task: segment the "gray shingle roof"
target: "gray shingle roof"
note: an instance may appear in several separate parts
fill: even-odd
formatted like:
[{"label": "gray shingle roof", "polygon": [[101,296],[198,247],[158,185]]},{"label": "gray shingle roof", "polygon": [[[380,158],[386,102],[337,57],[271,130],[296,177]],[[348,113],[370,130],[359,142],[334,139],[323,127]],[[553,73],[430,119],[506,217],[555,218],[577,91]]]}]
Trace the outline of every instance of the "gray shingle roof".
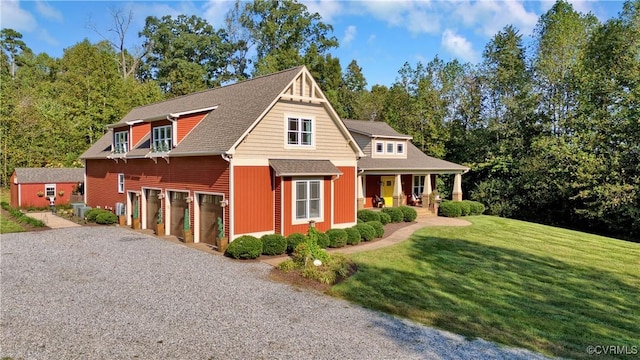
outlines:
[{"label": "gray shingle roof", "polygon": [[390,137],[397,138],[412,139],[412,137],[408,135],[399,133],[386,123],[384,122],[377,122],[358,120],[343,120],[344,124],[350,131],[354,131],[372,137]]},{"label": "gray shingle roof", "polygon": [[31,183],[65,183],[84,182],[84,168],[15,168],[16,177],[18,182],[22,184]]},{"label": "gray shingle roof", "polygon": [[407,148],[407,158],[403,159],[383,158],[385,159],[367,157],[361,158],[358,162],[358,167],[366,171],[385,171],[389,170],[403,172],[403,171],[412,172],[422,171],[425,172],[437,172],[450,173],[465,172],[470,169],[464,166],[429,156],[425,154],[409,141]]},{"label": "gray shingle roof", "polygon": [[329,160],[304,160],[282,159],[270,159],[269,162],[270,166],[275,170],[277,176],[302,176],[325,175],[339,175],[343,173]]},{"label": "gray shingle roof", "polygon": [[[244,133],[271,105],[300,72],[304,68],[300,66],[295,68],[217,88],[211,89],[132,109],[118,124],[124,124],[129,121],[165,116],[171,113],[177,113],[217,106],[217,109],[212,111],[171,151],[171,155],[185,155],[193,153],[222,153],[230,149],[233,145]],[[83,158],[104,158],[109,155],[111,140],[108,132],[80,157]]]}]

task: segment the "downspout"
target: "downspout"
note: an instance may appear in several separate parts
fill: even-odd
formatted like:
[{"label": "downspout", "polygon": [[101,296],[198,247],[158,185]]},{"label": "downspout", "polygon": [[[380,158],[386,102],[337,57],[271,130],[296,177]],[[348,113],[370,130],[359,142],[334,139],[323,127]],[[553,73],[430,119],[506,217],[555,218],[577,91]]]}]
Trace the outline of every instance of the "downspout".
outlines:
[{"label": "downspout", "polygon": [[229,242],[233,241],[235,235],[233,231],[234,217],[234,210],[235,210],[234,206],[230,206],[233,204],[232,199],[233,199],[232,195],[234,190],[234,174],[232,160],[232,155],[227,152],[221,154],[222,159],[229,163],[229,195],[227,200],[228,202],[226,207],[229,212],[229,227],[228,236]]},{"label": "downspout", "polygon": [[166,119],[172,123],[172,145],[171,149],[177,145],[177,124],[178,116],[170,113],[166,117]]}]

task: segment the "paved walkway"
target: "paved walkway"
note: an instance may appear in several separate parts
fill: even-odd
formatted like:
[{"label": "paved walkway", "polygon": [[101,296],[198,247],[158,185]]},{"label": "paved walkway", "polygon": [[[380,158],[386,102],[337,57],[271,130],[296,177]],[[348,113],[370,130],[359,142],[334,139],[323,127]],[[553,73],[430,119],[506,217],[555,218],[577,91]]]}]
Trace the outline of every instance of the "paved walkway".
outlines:
[{"label": "paved walkway", "polygon": [[[467,226],[472,224],[464,219],[431,216],[429,217],[420,217],[416,219],[416,223],[407,226],[398,230],[397,230],[387,237],[373,242],[362,243],[356,246],[343,247],[343,248],[328,249],[328,252],[337,252],[345,254],[349,254],[377,249],[393,245],[408,239],[415,231],[424,227],[437,226]],[[282,256],[264,260],[262,262],[275,266],[290,258],[289,256]]]},{"label": "paved walkway", "polygon": [[50,212],[29,212],[25,214],[32,218],[40,220],[44,222],[46,226],[52,229],[56,229],[73,227],[77,227],[82,226],[71,221],[65,219]]}]

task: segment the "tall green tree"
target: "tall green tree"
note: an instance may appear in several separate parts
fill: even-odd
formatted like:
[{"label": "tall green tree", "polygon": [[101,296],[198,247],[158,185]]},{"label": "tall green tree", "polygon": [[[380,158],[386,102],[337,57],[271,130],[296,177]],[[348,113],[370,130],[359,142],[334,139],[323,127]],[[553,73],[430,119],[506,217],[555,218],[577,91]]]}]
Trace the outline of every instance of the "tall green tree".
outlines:
[{"label": "tall green tree", "polygon": [[226,34],[223,29],[216,30],[203,19],[196,16],[180,15],[175,19],[170,16],[164,16],[159,19],[155,17],[147,17],[144,29],[138,35],[144,39],[143,46],[149,49],[140,70],[141,79],[152,79],[158,81],[164,92],[171,96],[182,95],[220,85],[221,81],[227,79],[227,60],[232,49],[226,38]]},{"label": "tall green tree", "polygon": [[248,30],[251,35],[251,42],[249,46],[254,48],[256,53],[254,64],[253,75],[261,75],[271,73],[286,69],[302,64],[306,54],[313,48],[319,55],[324,56],[330,49],[338,46],[338,40],[331,34],[333,30],[332,26],[321,21],[321,16],[317,13],[310,13],[304,4],[294,0],[273,1],[269,0],[255,0],[247,3],[239,19],[242,26]]}]

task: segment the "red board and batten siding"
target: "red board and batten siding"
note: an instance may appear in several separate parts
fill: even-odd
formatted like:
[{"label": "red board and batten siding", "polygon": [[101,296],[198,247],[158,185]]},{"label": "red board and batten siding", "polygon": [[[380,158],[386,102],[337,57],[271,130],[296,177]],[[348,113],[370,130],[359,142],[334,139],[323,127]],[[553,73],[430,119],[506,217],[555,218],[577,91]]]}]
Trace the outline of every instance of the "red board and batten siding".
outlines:
[{"label": "red board and batten siding", "polygon": [[193,114],[180,117],[177,123],[177,142],[179,143],[208,113],[199,113],[197,114]]},{"label": "red board and batten siding", "polygon": [[[45,193],[45,183],[37,183],[13,184],[13,179],[11,179],[11,207],[27,207],[31,206],[36,207],[48,207],[50,203],[49,199],[45,196],[40,197],[36,194],[39,192]],[[71,195],[78,183],[74,182],[72,183],[55,183],[56,187],[55,204],[57,205],[70,203]],[[62,196],[58,195],[61,191],[65,192]]]},{"label": "red board and batten siding", "polygon": [[132,150],[134,146],[135,146],[149,133],[151,128],[151,124],[149,123],[140,123],[132,126],[131,131],[131,144]]},{"label": "red board and batten siding", "polygon": [[[301,233],[306,234],[308,230],[309,224],[307,223],[293,225],[293,185],[292,177],[285,177],[282,182],[282,190],[284,194],[282,207],[284,216],[282,227],[284,236],[294,233]],[[316,222],[316,228],[323,233],[331,228],[331,209],[333,205],[331,197],[331,177],[324,177],[323,186],[323,222]]]},{"label": "red board and batten siding", "polygon": [[[86,184],[85,184],[87,203],[90,207],[102,206],[115,207],[116,202],[126,203],[126,192],[131,191],[141,191],[142,187],[155,188],[166,190],[179,190],[188,191],[190,196],[194,196],[194,192],[209,192],[225,194],[225,198],[229,199],[229,168],[228,163],[218,156],[171,158],[168,165],[164,159],[158,159],[156,164],[152,159],[129,159],[125,164],[122,160],[117,163],[112,160],[86,160]],[[118,187],[117,178],[119,173],[125,173],[125,193],[118,193]],[[228,207],[225,207],[225,232],[229,233],[229,227]],[[194,224],[194,210],[192,205],[190,210],[191,224]]]},{"label": "red board and batten siding", "polygon": [[233,200],[234,222],[234,236],[251,233],[270,232],[274,231],[274,187],[272,184],[272,175],[270,166],[234,166],[234,193]]},{"label": "red board and batten siding", "polygon": [[335,201],[334,210],[334,224],[353,223],[356,221],[356,215],[355,211],[356,207],[356,167],[338,167],[342,174],[334,183],[334,197]]}]

